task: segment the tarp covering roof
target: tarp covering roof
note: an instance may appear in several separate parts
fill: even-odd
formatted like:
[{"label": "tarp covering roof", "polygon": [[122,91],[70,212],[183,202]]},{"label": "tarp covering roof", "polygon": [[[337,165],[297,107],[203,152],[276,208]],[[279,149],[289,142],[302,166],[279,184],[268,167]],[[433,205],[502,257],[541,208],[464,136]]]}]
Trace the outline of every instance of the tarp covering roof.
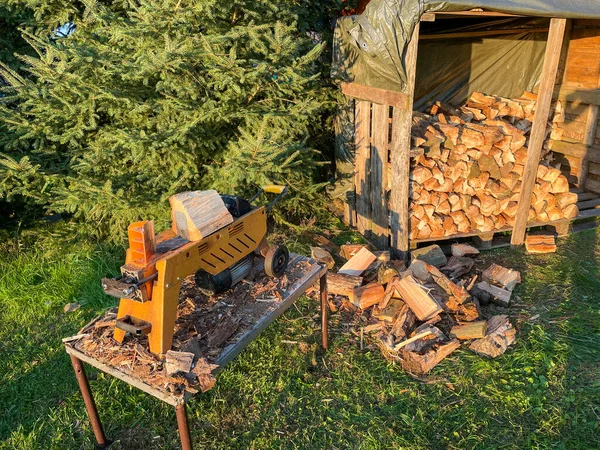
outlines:
[{"label": "tarp covering roof", "polygon": [[477,8],[489,11],[528,16],[585,19],[600,19],[600,0],[594,0],[452,0],[448,1],[432,0],[372,0],[362,15],[345,17],[338,19],[335,32],[333,68],[332,75],[336,78],[391,90],[403,91],[406,79],[403,62],[403,56],[408,42],[416,25],[425,13],[466,11]]}]

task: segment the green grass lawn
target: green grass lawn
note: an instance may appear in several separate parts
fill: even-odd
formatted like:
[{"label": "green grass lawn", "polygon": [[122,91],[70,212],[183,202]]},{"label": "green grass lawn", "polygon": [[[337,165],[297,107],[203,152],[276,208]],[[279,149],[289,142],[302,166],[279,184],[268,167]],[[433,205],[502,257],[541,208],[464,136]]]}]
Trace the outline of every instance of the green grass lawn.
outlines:
[{"label": "green grass lawn", "polygon": [[[413,379],[398,367],[385,361],[377,350],[360,350],[354,335],[336,313],[331,317],[331,350],[324,356],[315,348],[320,335],[316,303],[304,297],[219,375],[214,389],[189,403],[190,424],[195,448],[298,448],[359,449],[582,448],[600,448],[600,234],[592,230],[561,240],[557,254],[533,256],[509,249],[487,252],[483,258],[521,270],[524,282],[516,289],[517,305],[509,312],[518,329],[516,345],[504,355],[494,360],[482,359],[461,347],[422,380]],[[73,334],[87,321],[116,302],[102,294],[98,281],[103,275],[116,273],[123,257],[120,249],[88,243],[49,245],[49,240],[23,244],[5,238],[0,257],[0,449],[93,449],[93,436],[69,361],[60,339]],[[98,371],[88,370],[104,426],[116,449],[178,448],[174,409]],[[63,314],[63,305],[75,301],[83,305],[75,313]],[[281,343],[282,339],[306,342],[309,346]]]}]

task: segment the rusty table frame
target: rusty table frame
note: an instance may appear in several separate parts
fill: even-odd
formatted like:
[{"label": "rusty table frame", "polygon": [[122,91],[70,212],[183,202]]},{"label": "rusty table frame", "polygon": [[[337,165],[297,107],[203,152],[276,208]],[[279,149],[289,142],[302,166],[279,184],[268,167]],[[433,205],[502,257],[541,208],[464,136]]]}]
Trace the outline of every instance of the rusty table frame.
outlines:
[{"label": "rusty table frame", "polygon": [[[100,362],[74,348],[71,342],[67,340],[65,344],[65,348],[70,357],[84,402],[93,429],[98,449],[107,449],[111,443],[104,431],[85,371],[84,362],[125,382],[175,407],[182,450],[192,450],[192,445],[186,407],[187,401],[195,395],[187,392],[182,396],[175,396],[159,390],[117,369]],[[321,330],[322,346],[324,350],[328,350],[328,331],[327,268],[308,258],[291,255],[293,261],[305,260],[311,263],[311,271],[308,276],[300,279],[300,286],[294,286],[293,292],[286,296],[274,310],[270,311],[257,322],[253,328],[241,334],[238,341],[225,348],[216,362],[219,366],[217,372],[234,359],[240,352],[285,311],[312,286],[319,280],[321,321]]]}]

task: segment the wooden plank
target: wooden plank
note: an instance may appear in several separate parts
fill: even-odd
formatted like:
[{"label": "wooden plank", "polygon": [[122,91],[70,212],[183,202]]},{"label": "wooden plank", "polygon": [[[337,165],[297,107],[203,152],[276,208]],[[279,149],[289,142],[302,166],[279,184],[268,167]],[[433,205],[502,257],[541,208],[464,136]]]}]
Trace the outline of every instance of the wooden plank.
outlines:
[{"label": "wooden plank", "polygon": [[600,207],[600,199],[597,198],[595,199],[579,202],[578,201],[577,206],[580,211],[583,210],[596,208]]},{"label": "wooden plank", "polygon": [[588,173],[595,175],[600,175],[600,164],[594,162],[590,162],[589,165],[588,169]]},{"label": "wooden plank", "polygon": [[370,166],[370,140],[371,118],[371,103],[366,101],[357,100],[355,106],[355,182],[357,227],[358,231],[363,234],[370,229],[371,212],[370,205]]},{"label": "wooden plank", "polygon": [[580,192],[582,193],[578,193],[578,202],[581,202],[594,199],[598,199],[598,195],[594,193],[588,192]]},{"label": "wooden plank", "polygon": [[370,102],[380,105],[384,105],[397,106],[403,108],[408,108],[408,97],[405,93],[381,89],[352,82],[353,83],[343,82],[341,84],[342,92],[346,95],[360,100],[364,100]]},{"label": "wooden plank", "polygon": [[371,208],[371,233],[369,233],[369,239],[378,249],[387,249],[389,245],[389,232],[388,211],[386,199],[386,194],[388,183],[387,177],[389,172],[387,171],[388,161],[389,105],[383,105],[373,104],[372,115],[371,162],[370,166],[371,182],[370,186]]},{"label": "wooden plank", "polygon": [[[288,295],[270,311],[266,314],[249,330],[243,333],[236,341],[225,348],[215,363],[220,366],[215,372],[220,370],[230,362],[258,336],[263,331],[274,321],[280,316],[299,298],[325,274],[327,273],[327,268],[314,262],[306,273],[290,287],[287,289]],[[299,257],[297,261],[305,260],[310,262],[309,258]],[[292,257],[298,255],[289,255]]]},{"label": "wooden plank", "polygon": [[585,188],[588,190],[598,193],[600,193],[600,182],[592,179],[587,179],[586,182]]},{"label": "wooden plank", "polygon": [[526,16],[490,11],[445,11],[441,12],[430,13],[436,16],[436,18],[444,19],[453,18],[483,18],[490,17],[488,18],[497,17],[524,17]]},{"label": "wooden plank", "polygon": [[[558,80],[556,82],[558,88],[565,83],[566,79],[566,72],[569,49],[571,37],[572,33],[573,23],[572,19],[567,19],[565,30],[565,38],[564,38],[561,50],[561,54],[557,71],[557,76]],[[565,114],[566,112],[566,106],[565,108]],[[556,87],[555,90],[556,93]]]},{"label": "wooden plank", "polygon": [[406,91],[409,98],[407,109],[393,108],[391,157],[392,174],[391,178],[390,209],[391,246],[394,258],[406,260],[408,256],[409,246],[409,183],[411,136],[412,111],[419,36],[419,24],[416,24],[411,40],[406,51],[405,64],[407,78]]},{"label": "wooden plank", "polygon": [[[467,32],[444,33],[423,35],[419,36],[421,40],[430,40],[472,38],[508,35],[516,35],[528,33],[545,33],[549,31],[549,29],[544,27],[538,27],[538,28],[494,30]],[[556,19],[560,21],[565,19]]]},{"label": "wooden plank", "polygon": [[591,209],[589,210],[581,211],[577,217],[577,219],[583,219],[594,218],[600,216],[600,209]]},{"label": "wooden plank", "polygon": [[542,148],[546,134],[546,129],[557,71],[564,35],[566,20],[553,18],[550,23],[550,27],[541,78],[536,109],[530,137],[526,163],[514,228],[511,239],[511,245],[523,245],[530,205]]}]

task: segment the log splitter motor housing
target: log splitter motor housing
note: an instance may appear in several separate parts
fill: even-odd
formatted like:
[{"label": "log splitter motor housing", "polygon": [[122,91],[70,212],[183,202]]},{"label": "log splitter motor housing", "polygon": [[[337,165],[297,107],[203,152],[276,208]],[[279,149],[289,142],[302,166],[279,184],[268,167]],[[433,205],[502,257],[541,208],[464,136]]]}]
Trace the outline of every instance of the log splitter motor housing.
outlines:
[{"label": "log splitter motor housing", "polygon": [[[281,277],[287,268],[289,253],[285,247],[269,245],[266,240],[267,226],[267,213],[288,190],[285,186],[268,185],[248,201],[236,196],[220,196],[234,219],[232,223],[196,241],[185,240],[170,229],[155,235],[153,221],[133,222],[128,228],[129,247],[126,253],[126,262],[121,268],[121,275],[116,278],[102,278],[102,286],[105,293],[120,299],[114,335],[115,341],[122,342],[127,332],[135,336],[148,335],[150,351],[155,354],[162,354],[171,349],[181,282],[194,273],[197,286],[207,295],[214,295],[225,291],[247,276],[252,269],[254,255],[264,258],[264,270],[270,277]],[[264,192],[278,195],[269,205],[253,207],[251,203]]]}]

